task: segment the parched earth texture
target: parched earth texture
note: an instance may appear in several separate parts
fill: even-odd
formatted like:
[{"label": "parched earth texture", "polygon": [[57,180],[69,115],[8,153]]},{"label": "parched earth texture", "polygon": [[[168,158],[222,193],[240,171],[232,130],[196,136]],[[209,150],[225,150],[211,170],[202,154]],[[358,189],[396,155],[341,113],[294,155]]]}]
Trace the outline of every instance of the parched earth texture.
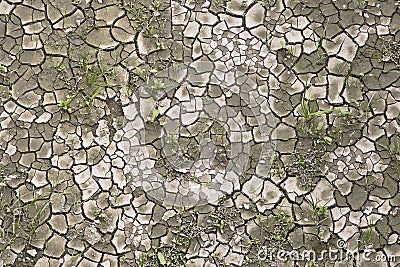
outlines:
[{"label": "parched earth texture", "polygon": [[[0,0],[0,266],[112,266],[400,266],[400,118],[400,3],[396,0],[170,0]],[[313,258],[278,257],[280,251],[303,253],[312,250],[318,256]],[[360,257],[346,258],[344,254],[355,250]],[[335,257],[328,255],[330,249]]]}]

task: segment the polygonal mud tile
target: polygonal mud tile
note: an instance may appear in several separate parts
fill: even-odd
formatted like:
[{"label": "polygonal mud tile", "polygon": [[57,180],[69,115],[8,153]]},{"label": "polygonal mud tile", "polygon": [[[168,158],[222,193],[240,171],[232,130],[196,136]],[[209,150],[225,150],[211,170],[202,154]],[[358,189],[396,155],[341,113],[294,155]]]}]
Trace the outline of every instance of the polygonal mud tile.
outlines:
[{"label": "polygonal mud tile", "polygon": [[44,252],[45,255],[52,257],[60,258],[63,255],[65,251],[65,246],[67,242],[67,240],[63,237],[56,234],[52,234],[54,235],[47,241],[46,246]]}]

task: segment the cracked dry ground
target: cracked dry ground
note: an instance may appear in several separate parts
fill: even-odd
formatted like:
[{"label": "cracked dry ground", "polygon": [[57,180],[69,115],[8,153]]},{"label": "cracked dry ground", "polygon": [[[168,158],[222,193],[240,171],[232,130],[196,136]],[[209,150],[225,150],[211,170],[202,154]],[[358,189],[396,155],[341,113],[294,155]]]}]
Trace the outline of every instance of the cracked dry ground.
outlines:
[{"label": "cracked dry ground", "polygon": [[[397,266],[400,262],[400,197],[399,188],[400,166],[400,74],[400,8],[397,0],[230,0],[145,1],[135,0],[0,0],[0,7],[0,262],[1,266],[355,266]],[[348,249],[371,253],[371,259],[387,259],[379,261],[356,260],[280,261],[275,257],[278,250],[334,249],[345,241]],[[272,257],[263,258],[259,251],[268,253]]]}]

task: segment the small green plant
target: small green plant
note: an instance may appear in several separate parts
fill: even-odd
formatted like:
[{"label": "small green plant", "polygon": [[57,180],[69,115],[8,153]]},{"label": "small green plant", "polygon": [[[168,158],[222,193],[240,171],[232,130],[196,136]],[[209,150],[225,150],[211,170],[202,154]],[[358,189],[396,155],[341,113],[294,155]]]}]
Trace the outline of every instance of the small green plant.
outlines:
[{"label": "small green plant", "polygon": [[360,120],[363,118],[367,118],[368,113],[371,109],[371,105],[374,98],[375,94],[373,94],[368,102],[364,101],[360,101],[352,100],[352,101],[355,105],[357,112],[357,113],[356,117]]},{"label": "small green plant", "polygon": [[257,1],[262,7],[266,7],[267,5],[267,4],[266,0],[257,0]]},{"label": "small green plant", "polygon": [[164,33],[165,29],[165,25],[166,17],[164,16],[165,12],[162,7],[163,2],[159,0],[151,1],[150,5],[146,5],[138,2],[130,1],[126,4],[125,1],[121,1],[118,5],[126,11],[127,11],[130,17],[134,24],[134,28],[138,31],[143,32],[144,35],[149,38],[158,38]]},{"label": "small green plant", "polygon": [[296,47],[295,46],[291,46],[287,48],[288,53],[293,57],[297,56],[296,55]]},{"label": "small green plant", "polygon": [[284,41],[280,41],[281,48],[285,49],[286,47],[286,42]]},{"label": "small green plant", "polygon": [[151,80],[150,81],[151,75],[158,73],[160,71],[156,68],[138,67],[137,67],[131,71],[129,75],[128,92],[131,95],[135,93],[137,89],[138,88],[143,85],[152,90],[160,90],[165,88],[165,84],[160,80],[155,79],[152,85],[150,84]]},{"label": "small green plant", "polygon": [[139,266],[150,266],[154,267],[169,266],[173,267],[174,266],[181,266],[183,267],[188,266],[186,257],[185,259],[185,254],[184,250],[190,243],[185,242],[184,238],[179,237],[173,239],[170,244],[162,244],[158,247],[153,247],[151,252],[143,253],[139,256],[137,260]]},{"label": "small green plant", "polygon": [[76,95],[69,95],[69,93],[66,97],[66,99],[64,100],[59,101],[58,106],[63,109],[66,110],[68,110],[70,108],[72,100],[74,99]]},{"label": "small green plant", "polygon": [[282,179],[280,178],[285,178],[286,174],[284,166],[281,160],[280,161],[280,157],[279,153],[275,152],[277,153],[273,153],[269,161],[270,169],[270,173],[272,177],[276,177]]},{"label": "small green plant", "polygon": [[[259,251],[262,249],[269,252],[270,257],[267,257],[266,262],[272,264],[277,260],[278,251],[288,249],[291,244],[287,237],[295,225],[295,222],[292,216],[287,212],[278,210],[265,215],[259,214],[255,217],[255,221],[259,227],[261,240],[252,239],[251,245]],[[246,258],[249,263],[260,263],[258,258],[254,255],[250,254],[250,257]],[[252,248],[250,248],[251,253]]]},{"label": "small green plant", "polygon": [[327,53],[324,47],[323,48],[323,43],[326,39],[327,41],[326,37],[327,27],[329,23],[329,17],[322,31],[321,36],[318,35],[314,29],[313,35],[315,40],[315,44],[317,48],[318,57],[318,61],[315,63],[318,65],[323,65],[327,57]]},{"label": "small green plant", "polygon": [[368,3],[368,0],[357,0],[357,6],[362,9],[366,7]]},{"label": "small green plant", "polygon": [[352,112],[347,110],[340,110],[339,113],[339,117],[343,119],[344,123],[347,126],[351,126],[349,125],[353,124],[353,119],[354,117]]},{"label": "small green plant", "polygon": [[393,137],[390,144],[388,144],[388,150],[391,156],[396,159],[399,160],[400,160],[400,136],[397,136],[397,135]]},{"label": "small green plant", "polygon": [[152,122],[150,123],[154,123],[156,119],[160,114],[160,110],[157,108],[153,108],[150,113],[150,116],[147,117],[147,121]]},{"label": "small green plant", "polygon": [[308,86],[306,86],[303,92],[303,96],[302,96],[300,104],[301,110],[301,114],[306,121],[309,122],[314,119],[325,115],[334,112],[334,110],[333,109],[321,110],[317,110],[314,105],[313,105],[311,100],[309,100],[307,95],[308,93]]},{"label": "small green plant", "polygon": [[300,113],[301,117],[297,123],[297,127],[300,133],[312,138],[315,145],[320,145],[324,146],[326,145],[330,145],[334,142],[332,135],[327,134],[325,128],[325,122],[324,118],[329,114],[335,112],[335,109],[318,110],[316,101],[312,101],[307,98],[307,86],[303,92],[303,95],[300,102]]},{"label": "small green plant", "polygon": [[373,94],[371,98],[368,102],[364,101],[359,101],[352,99],[350,105],[350,106],[345,109],[339,109],[335,110],[338,118],[340,119],[340,125],[345,126],[351,126],[357,123],[365,121],[368,117],[368,113],[371,109],[371,105],[374,98]]},{"label": "small green plant", "polygon": [[137,259],[138,266],[169,266],[173,267],[178,266],[191,266],[185,256],[188,247],[194,244],[196,245],[192,249],[201,249],[198,245],[200,238],[200,236],[210,230],[214,226],[206,225],[201,225],[198,221],[199,212],[192,210],[186,211],[182,203],[179,208],[178,213],[175,218],[179,224],[171,229],[171,238],[166,245],[166,243],[162,243],[158,246],[152,248],[150,252],[140,254],[140,255]]},{"label": "small green plant", "polygon": [[132,70],[129,74],[128,91],[129,94],[132,95],[135,93],[137,88],[139,88],[142,83],[148,83],[149,77],[147,73],[145,68],[137,67],[136,68]]},{"label": "small green plant", "polygon": [[107,222],[109,219],[108,215],[106,213],[99,209],[97,209],[93,211],[94,215],[96,215],[99,220],[103,222]]},{"label": "small green plant", "polygon": [[174,243],[170,246],[163,245],[159,247],[154,247],[152,252],[144,253],[140,254],[139,258],[137,260],[139,266],[143,267],[152,266],[150,267],[175,266],[181,266],[183,267],[188,266],[187,261],[184,254],[182,250],[178,249]]},{"label": "small green plant", "polygon": [[[50,197],[54,194],[68,194],[55,191],[44,193],[40,190],[32,190],[21,196],[19,192],[7,185],[7,180],[2,173],[1,175],[0,190],[0,239],[2,240],[0,248],[0,258],[5,253],[8,247],[17,241],[23,243],[25,248],[26,249],[30,243],[34,241],[36,237],[37,230],[46,220],[50,211]],[[27,198],[29,194],[29,200]]]},{"label": "small green plant", "polygon": [[[109,70],[104,69],[102,65],[94,63],[89,63],[89,58],[86,53],[83,58],[78,62],[83,72],[83,77],[85,82],[79,89],[79,91],[83,91],[87,99],[86,102],[88,106],[91,106],[95,97],[103,90],[107,87],[111,87],[113,85],[108,82],[109,76],[112,72],[112,69],[107,69]],[[86,93],[89,89],[89,94]]]},{"label": "small green plant", "polygon": [[[212,3],[215,8],[224,7],[226,4],[227,0],[212,0]],[[245,1],[240,2],[242,3],[242,7],[243,6],[247,3],[247,1],[243,2]]]},{"label": "small green plant", "polygon": [[366,247],[369,246],[373,245],[374,242],[378,240],[379,240],[380,237],[378,233],[376,232],[375,227],[375,222],[374,224],[372,220],[369,220],[368,223],[367,229],[363,231],[362,232],[360,239],[361,244]]},{"label": "small green plant", "polygon": [[376,187],[378,180],[377,178],[370,174],[366,174],[365,176],[364,174],[365,183],[365,187],[369,192],[373,190]]},{"label": "small green plant", "polygon": [[224,199],[223,198],[218,202],[220,203],[218,206],[210,215],[212,221],[214,226],[222,233],[224,233],[227,226],[234,226],[239,223],[240,223],[241,220],[239,214],[239,210],[233,207],[224,207],[223,204]]},{"label": "small green plant", "polygon": [[157,253],[157,257],[158,259],[160,264],[162,265],[166,265],[167,261],[165,259],[164,255],[160,252]]},{"label": "small green plant", "polygon": [[0,163],[0,187],[6,186],[6,184],[4,180],[4,165]]},{"label": "small green plant", "polygon": [[227,209],[222,207],[218,207],[216,211],[213,212],[210,216],[213,220],[214,221],[213,225],[216,226],[221,233],[224,233],[225,226],[228,224],[231,218],[236,216],[237,212],[237,210],[231,210],[231,211]]},{"label": "small green plant", "polygon": [[285,167],[289,175],[295,175],[300,187],[304,190],[311,190],[315,187],[317,179],[322,173],[322,164],[323,160],[322,157],[325,152],[324,146],[320,148],[313,146],[313,148],[305,151],[295,151],[292,155],[294,158],[293,162],[287,163]]},{"label": "small green plant", "polygon": [[261,217],[263,216],[258,216],[258,217],[260,221],[260,227],[267,232],[269,232],[274,238],[272,239],[279,240],[283,240],[290,230],[294,225],[294,220],[292,216],[287,212],[283,211],[278,211],[278,212],[270,214],[271,215],[264,218]]},{"label": "small green plant", "polygon": [[160,42],[157,42],[157,50],[163,50],[167,48],[165,46],[164,43]]},{"label": "small green plant", "polygon": [[381,54],[382,52],[381,61],[388,62],[393,62],[398,67],[400,67],[400,43],[393,40],[394,39],[388,40],[387,40],[382,37],[380,37],[380,38],[382,42],[382,47]]},{"label": "small green plant", "polygon": [[387,137],[386,136],[386,141],[384,145],[377,143],[377,145],[378,145],[387,151],[392,159],[400,160],[400,135],[393,135],[391,138]]},{"label": "small green plant", "polygon": [[5,100],[6,101],[12,99],[17,100],[19,94],[18,94],[13,90],[11,85],[10,74],[16,71],[16,70],[9,71],[7,67],[1,64],[0,65],[0,83],[7,86],[8,90],[0,90],[0,102],[2,106]]},{"label": "small green plant", "polygon": [[148,254],[146,253],[141,253],[139,256],[138,263],[140,267],[144,267],[147,265],[145,265],[147,261],[148,257]]},{"label": "small green plant", "polygon": [[5,76],[5,74],[7,71],[7,67],[4,66],[0,64],[0,74],[1,76]]},{"label": "small green plant", "polygon": [[[243,266],[254,266],[254,264],[260,264],[255,266],[259,266],[263,261],[260,260],[260,256],[265,256],[262,254],[260,255],[260,251],[264,253],[265,253],[264,249],[263,244],[259,238],[253,237],[245,244],[243,246],[244,249],[247,254],[243,262]],[[260,214],[257,218],[257,219],[260,218]]]},{"label": "small green plant", "polygon": [[396,134],[390,138],[386,136],[386,141],[384,145],[382,144],[376,143],[385,150],[386,150],[390,157],[390,164],[388,170],[388,172],[393,174],[393,175],[398,181],[400,178],[400,135]]},{"label": "small green plant", "polygon": [[296,53],[296,48],[293,46],[287,46],[285,41],[281,41],[280,44],[281,44],[281,48],[285,49],[286,53],[292,57],[295,57]]},{"label": "small green plant", "polygon": [[226,263],[224,258],[221,254],[220,252],[213,252],[215,253],[211,254],[211,258],[213,263],[217,265],[215,266],[227,267],[231,265],[227,263]]},{"label": "small green plant", "polygon": [[[64,110],[68,110],[69,111],[75,99],[79,97],[84,101],[87,107],[91,108],[96,97],[101,93],[108,87],[116,86],[110,82],[110,81],[113,76],[113,68],[106,69],[102,65],[99,58],[96,58],[94,62],[91,62],[89,55],[85,52],[83,56],[78,62],[79,70],[78,76],[74,77],[73,81],[69,80],[65,80],[65,85],[70,88],[65,100],[59,100],[58,106]],[[65,71],[65,67],[58,67],[57,72],[62,75]],[[80,99],[75,102],[79,103]]]},{"label": "small green plant", "polygon": [[391,157],[391,165],[397,179],[400,179],[400,136],[398,135],[396,135],[392,137],[390,142],[387,146],[388,151]]},{"label": "small green plant", "polygon": [[310,197],[309,198],[305,198],[306,202],[309,204],[312,214],[312,218],[317,226],[319,225],[328,218],[329,214],[329,210],[327,204],[331,201],[329,200],[327,201],[323,204],[320,203],[323,201],[316,199],[314,199],[310,193]]},{"label": "small green plant", "polygon": [[165,84],[162,81],[158,80],[154,80],[153,85],[152,84],[151,88],[157,90],[163,89],[165,88]]}]

